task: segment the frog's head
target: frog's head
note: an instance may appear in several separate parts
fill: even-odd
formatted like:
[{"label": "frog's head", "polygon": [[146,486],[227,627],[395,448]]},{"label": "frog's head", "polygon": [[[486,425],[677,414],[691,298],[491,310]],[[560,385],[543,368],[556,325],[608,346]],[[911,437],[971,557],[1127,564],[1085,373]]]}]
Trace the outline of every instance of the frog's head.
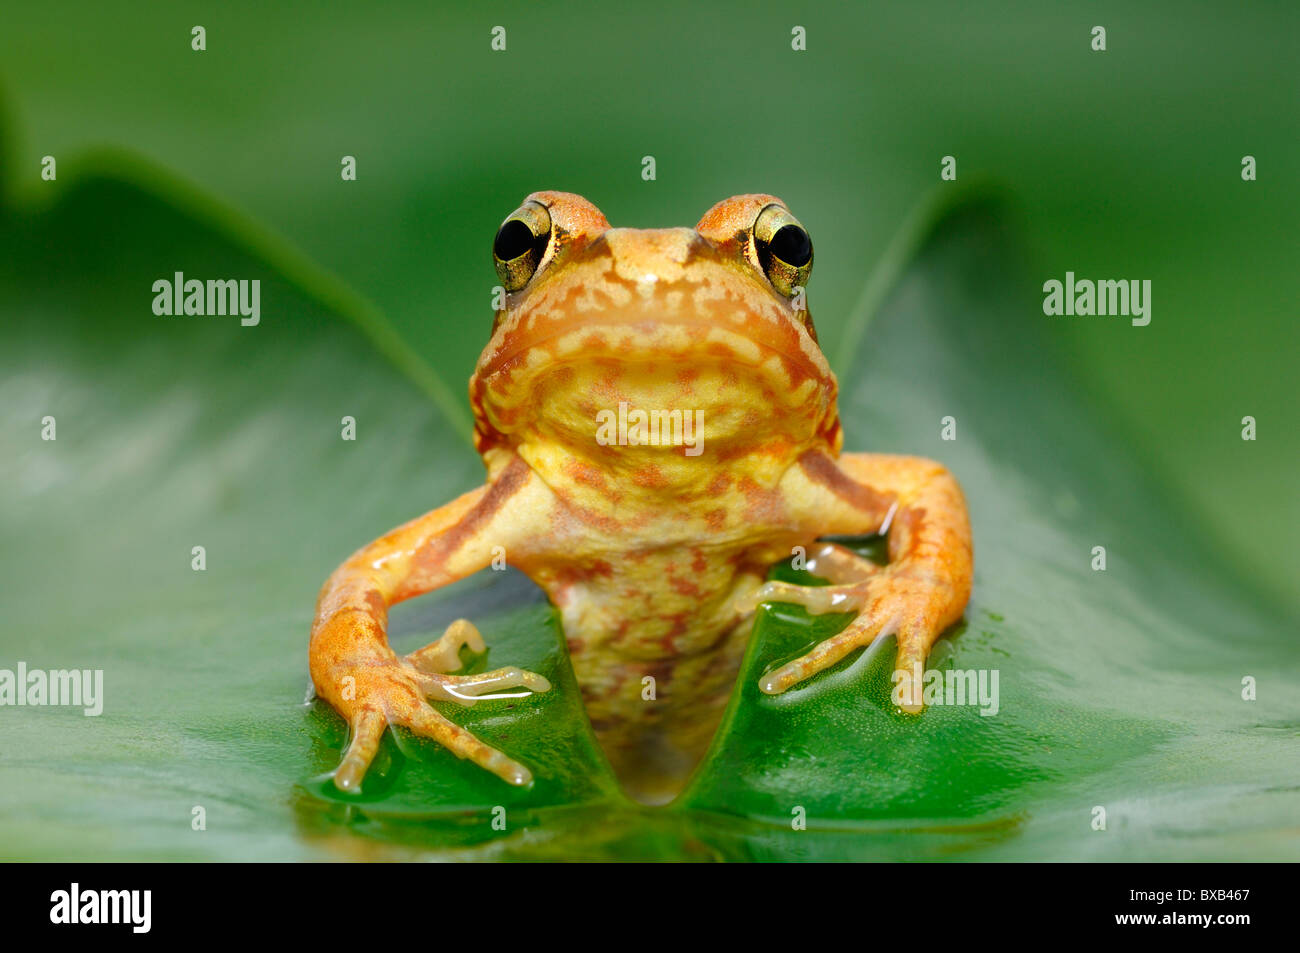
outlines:
[{"label": "frog's head", "polygon": [[[835,379],[819,347],[804,292],[812,265],[812,245],[807,232],[779,198],[760,194],[739,195],[716,204],[694,228],[641,229],[611,228],[601,211],[579,195],[549,191],[533,193],[500,227],[492,249],[503,292],[492,333],[469,385],[478,447],[492,467],[494,453],[516,447],[527,458],[565,450],[590,459],[602,419],[635,411],[695,413],[703,423],[704,453],[785,457],[817,444],[838,453],[840,441]],[[691,458],[693,448],[675,440],[666,452]]]}]

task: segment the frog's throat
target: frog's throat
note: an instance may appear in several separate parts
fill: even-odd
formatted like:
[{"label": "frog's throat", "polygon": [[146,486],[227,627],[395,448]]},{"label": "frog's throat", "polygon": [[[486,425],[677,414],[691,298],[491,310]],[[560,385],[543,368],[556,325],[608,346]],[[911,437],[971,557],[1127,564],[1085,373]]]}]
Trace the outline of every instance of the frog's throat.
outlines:
[{"label": "frog's throat", "polygon": [[[723,325],[707,325],[692,321],[659,321],[643,325],[601,321],[552,335],[474,378],[471,387],[478,450],[483,453],[498,447],[516,447],[541,440],[567,446],[582,456],[599,455],[591,445],[600,442],[600,421],[618,418],[621,434],[625,418],[639,414],[700,422],[706,444],[713,452],[774,442],[795,448],[818,444],[837,452],[839,436],[835,377],[824,364],[819,367]],[[700,448],[677,439],[669,442],[688,456],[699,455]],[[636,445],[636,438],[618,441],[623,447]]]}]

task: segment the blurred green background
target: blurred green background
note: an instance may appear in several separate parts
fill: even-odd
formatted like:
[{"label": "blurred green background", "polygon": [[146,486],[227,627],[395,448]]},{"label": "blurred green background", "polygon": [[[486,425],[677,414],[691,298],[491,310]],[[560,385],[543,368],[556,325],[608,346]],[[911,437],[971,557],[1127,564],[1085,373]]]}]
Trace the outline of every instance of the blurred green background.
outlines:
[{"label": "blurred green background", "polygon": [[[134,4],[129,15],[85,3],[7,11],[0,43],[0,316],[7,335],[0,360],[5,606],[1,663],[106,668],[112,718],[58,709],[15,711],[0,768],[0,841],[7,857],[149,857],[456,856],[471,815],[503,798],[528,828],[473,856],[1165,858],[1290,857],[1296,852],[1297,574],[1293,357],[1297,352],[1296,10],[1284,5],[1028,5],[714,6],[500,5],[485,14],[411,4],[349,7]],[[968,622],[936,652],[936,664],[1005,669],[1003,718],[937,708],[912,724],[888,709],[881,652],[829,675],[796,701],[759,698],[750,676],[809,633],[776,612],[760,625],[723,733],[681,811],[640,813],[613,794],[572,689],[508,715],[476,709],[474,729],[540,768],[538,787],[508,797],[446,753],[390,744],[384,794],[359,807],[303,782],[336,763],[341,725],[326,709],[301,709],[311,600],[324,574],[357,544],[477,483],[482,471],[465,443],[465,382],[490,329],[491,239],[502,217],[539,187],[583,192],[617,225],[690,225],[718,198],[761,189],[786,198],[818,246],[810,308],[838,373],[850,448],[922,453],[952,465],[970,495],[979,556]],[[394,645],[427,642],[453,605],[483,625],[496,658],[564,677],[561,645],[536,597],[501,598],[474,581],[394,612]],[[212,319],[154,319],[148,284],[174,267],[195,275],[263,276],[263,325],[253,332]],[[1043,317],[1041,283],[1065,274],[1153,281],[1153,320]],[[456,826],[385,833],[386,852],[354,834],[433,810]],[[937,210],[978,183],[1004,199],[944,218]],[[1118,839],[1094,836],[1086,812],[1099,799],[1112,809]],[[809,836],[782,831],[792,796],[810,806]],[[213,813],[213,837],[189,838],[189,809],[201,802]],[[1090,573],[1084,554],[1099,538],[1111,546],[1112,572]],[[43,413],[59,413],[59,443],[34,442]],[[187,553],[197,539],[209,545],[211,570],[191,573]],[[336,439],[341,412],[363,421],[356,445]],[[1240,702],[1241,674],[1262,679],[1259,705]],[[937,439],[940,415],[962,418],[956,444]],[[942,156],[957,157],[958,183],[939,182]],[[340,180],[341,156],[357,157],[358,181]],[[40,181],[40,157],[53,154],[60,178]],[[1239,439],[1244,415],[1259,419],[1258,441]],[[790,51],[793,25],[807,28],[808,51]],[[1240,179],[1245,154],[1258,158],[1259,181]],[[207,51],[189,49],[193,25],[207,28]],[[1107,52],[1089,49],[1096,24],[1107,27]],[[495,25],[507,27],[506,52],[489,49]],[[657,180],[641,180],[642,156],[656,157]]]},{"label": "blurred green background", "polygon": [[[839,332],[873,267],[923,196],[938,185],[941,156],[957,157],[959,182],[986,175],[1017,199],[1036,283],[1065,274],[1152,279],[1154,312],[1150,327],[1099,317],[1048,322],[1172,491],[1186,495],[1232,554],[1266,589],[1300,607],[1293,531],[1300,523],[1293,362],[1300,349],[1296,224],[1300,215],[1296,137],[1300,8],[1291,3],[714,4],[498,3],[489,9],[424,3],[141,3],[123,9],[99,4],[9,5],[0,37],[0,73],[19,139],[7,145],[5,186],[31,196],[54,188],[38,179],[40,156],[54,154],[69,179],[83,148],[111,144],[153,159],[279,233],[384,311],[412,345],[454,383],[445,403],[466,414],[461,386],[488,331],[491,236],[520,198],[538,187],[578,191],[597,203],[615,225],[689,225],[718,198],[755,189],[782,195],[811,230],[818,250],[810,305],[840,370]],[[1259,440],[1242,451],[1239,420],[1249,413],[1259,421]],[[1242,182],[1239,162],[1246,153],[1258,158],[1258,181]],[[357,156],[358,181],[340,181],[340,156]],[[207,51],[190,51],[190,27],[207,29]],[[807,28],[807,52],[789,49],[794,24]],[[1092,26],[1107,27],[1108,50],[1090,50]],[[507,51],[489,49],[494,25],[507,27]],[[657,157],[657,181],[639,177],[643,155]]]}]

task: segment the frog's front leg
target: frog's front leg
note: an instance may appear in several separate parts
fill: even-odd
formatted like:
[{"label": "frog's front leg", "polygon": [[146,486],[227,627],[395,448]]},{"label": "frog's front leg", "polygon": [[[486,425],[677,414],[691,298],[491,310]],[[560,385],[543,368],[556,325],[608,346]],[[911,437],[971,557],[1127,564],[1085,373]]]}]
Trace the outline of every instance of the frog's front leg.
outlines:
[{"label": "frog's front leg", "polygon": [[433,698],[471,705],[494,690],[519,688],[545,692],[551,686],[541,675],[509,667],[470,677],[445,674],[460,667],[458,653],[462,644],[481,652],[485,647],[477,629],[464,619],[453,623],[439,640],[402,658],[394,654],[385,637],[389,606],[460,579],[489,565],[494,546],[503,546],[509,558],[523,554],[530,538],[538,538],[539,527],[532,525],[550,511],[550,491],[520,459],[516,459],[492,482],[398,528],[358,551],[333,573],[320,592],[310,645],[310,670],[316,690],[348,720],[351,733],[348,748],[333,778],[341,790],[357,790],[379,747],[385,729],[397,724],[438,742],[460,757],[469,759],[514,785],[530,783],[531,771],[439,714],[425,699]]},{"label": "frog's front leg", "polygon": [[814,572],[832,581],[830,587],[808,587],[769,581],[759,588],[754,600],[799,603],[815,613],[855,611],[859,614],[844,630],[801,657],[765,675],[759,687],[774,695],[835,664],[849,653],[887,635],[896,634],[898,644],[894,680],[903,711],[921,712],[921,683],[916,681],[934,642],[945,629],[959,619],[969,599],[974,555],[964,495],[954,477],[938,463],[920,458],[871,454],[844,454],[837,462],[824,454],[810,453],[788,475],[782,486],[785,503],[817,535],[888,533],[889,564],[882,569],[842,548],[824,545],[814,553]]}]

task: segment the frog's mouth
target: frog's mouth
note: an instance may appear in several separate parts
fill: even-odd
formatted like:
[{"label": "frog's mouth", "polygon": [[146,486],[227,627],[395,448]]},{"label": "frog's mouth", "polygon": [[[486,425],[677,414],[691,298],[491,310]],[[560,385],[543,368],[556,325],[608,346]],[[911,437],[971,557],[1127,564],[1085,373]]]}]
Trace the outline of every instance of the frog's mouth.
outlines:
[{"label": "frog's mouth", "polygon": [[832,443],[838,431],[835,378],[827,366],[724,326],[695,320],[640,319],[584,321],[531,341],[529,345],[488,364],[472,381],[471,391],[480,448],[538,440],[575,450],[603,441],[601,424],[616,423],[619,448],[638,447],[634,426],[639,414],[652,428],[661,420],[675,427],[670,438],[658,433],[640,447],[672,446],[688,457],[699,455],[704,441],[712,452],[735,453],[761,446],[795,448],[820,438]]}]

